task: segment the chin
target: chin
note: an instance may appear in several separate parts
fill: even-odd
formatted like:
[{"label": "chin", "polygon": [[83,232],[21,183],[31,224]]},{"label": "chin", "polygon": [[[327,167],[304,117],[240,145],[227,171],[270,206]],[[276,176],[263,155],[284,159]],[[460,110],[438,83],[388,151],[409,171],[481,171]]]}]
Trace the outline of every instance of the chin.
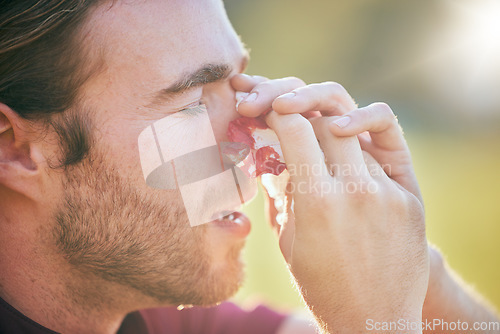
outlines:
[{"label": "chin", "polygon": [[208,290],[212,290],[205,295],[208,297],[202,305],[212,305],[223,301],[235,295],[242,285],[245,277],[244,269],[245,267],[242,258],[242,250],[244,245],[244,241],[240,241],[229,246],[226,250],[225,256],[220,259],[216,259],[213,263],[212,268],[212,274],[210,278],[207,277],[205,287]]},{"label": "chin", "polygon": [[[189,273],[190,277],[179,277],[177,284],[179,290],[173,294],[171,286],[165,291],[168,298],[161,298],[156,300],[162,305],[180,305],[213,306],[230,298],[236,294],[242,285],[245,277],[244,270],[244,264],[241,257],[242,249],[244,245],[244,241],[227,244],[219,244],[217,248],[206,249],[207,254],[211,254],[211,260],[208,266],[201,272],[193,272]],[[194,258],[193,261],[198,261]]]},{"label": "chin", "polygon": [[213,262],[211,278],[207,278],[205,288],[212,291],[205,294],[206,298],[200,305],[212,305],[223,301],[235,295],[238,291],[243,283],[245,277],[244,272],[244,264],[242,260],[242,249],[244,245],[244,240],[229,246],[229,249],[226,249],[226,253],[223,260],[215,261]]}]

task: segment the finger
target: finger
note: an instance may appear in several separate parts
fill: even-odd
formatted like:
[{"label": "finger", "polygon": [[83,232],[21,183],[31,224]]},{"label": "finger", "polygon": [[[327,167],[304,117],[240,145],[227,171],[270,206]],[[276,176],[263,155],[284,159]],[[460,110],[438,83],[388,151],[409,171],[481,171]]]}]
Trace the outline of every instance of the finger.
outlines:
[{"label": "finger", "polygon": [[362,154],[370,176],[374,179],[378,179],[380,180],[385,179],[385,180],[389,179],[389,177],[386,173],[382,167],[373,156],[369,153],[363,150],[362,149]]},{"label": "finger", "polygon": [[384,103],[375,103],[366,107],[354,110],[344,116],[333,121],[330,127],[331,132],[338,136],[351,136],[360,134],[366,131],[370,132],[371,143],[381,148],[392,151],[399,150],[405,150],[407,147],[401,128],[398,123],[397,119],[390,107]]},{"label": "finger", "polygon": [[236,74],[231,78],[230,82],[235,91],[249,92],[258,84],[265,81],[268,81],[269,79],[265,77],[256,75],[255,76],[251,76],[246,74]]},{"label": "finger", "polygon": [[312,110],[319,110],[323,116],[327,116],[342,115],[357,108],[356,104],[348,93],[340,84],[332,82],[324,82],[326,83],[312,84],[298,88],[287,94],[282,95],[276,98],[272,105],[273,109],[280,114],[301,113]]},{"label": "finger", "polygon": [[272,104],[276,97],[291,91],[294,89],[306,85],[303,81],[294,77],[285,78],[265,81],[258,84],[251,90],[249,95],[239,104],[238,111],[241,115],[249,117],[255,117],[268,112],[272,109]]},{"label": "finger", "polygon": [[269,127],[273,129],[276,133],[280,142],[287,168],[290,173],[290,179],[294,186],[294,196],[310,195],[307,190],[302,191],[298,185],[307,185],[322,182],[329,175],[325,165],[323,156],[310,122],[299,114],[280,115],[272,110],[266,117],[266,121]]},{"label": "finger", "polygon": [[328,166],[335,176],[341,180],[346,178],[367,179],[369,175],[361,149],[359,142],[356,136],[346,137],[339,137],[332,134],[329,130],[329,126],[332,120],[332,117],[318,117],[310,120],[317,138],[324,153]]},{"label": "finger", "polygon": [[307,119],[313,118],[316,117],[322,117],[321,112],[317,111],[308,111],[300,114]]},{"label": "finger", "polygon": [[[379,164],[381,164],[381,168],[383,168],[385,172],[388,176],[391,176],[391,168],[384,163],[388,160],[383,156],[388,154],[386,150],[382,150],[374,145],[370,136],[369,132],[365,131],[357,136],[362,150],[367,152],[371,152],[370,154],[375,157],[373,159],[379,158],[380,160]],[[392,158],[394,158],[394,153],[390,152]]]},{"label": "finger", "polygon": [[[412,193],[422,202],[422,198],[420,190],[413,171],[413,167],[410,154],[402,131],[393,112],[386,104],[380,103],[376,103],[367,107],[358,109],[351,112],[344,117],[340,118],[336,118],[330,126],[330,131],[337,136],[351,136],[357,134],[360,145],[363,151],[371,152],[371,154],[381,166],[386,175]],[[389,153],[391,157],[388,163],[387,156]],[[397,160],[397,164],[391,163]]]}]

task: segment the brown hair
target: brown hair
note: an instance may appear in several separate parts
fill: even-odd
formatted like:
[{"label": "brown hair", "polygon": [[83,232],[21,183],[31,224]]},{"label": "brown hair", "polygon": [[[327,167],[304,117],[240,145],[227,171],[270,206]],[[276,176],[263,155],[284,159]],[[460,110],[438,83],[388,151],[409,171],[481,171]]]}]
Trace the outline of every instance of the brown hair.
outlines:
[{"label": "brown hair", "polygon": [[[95,67],[87,63],[82,41],[78,34],[86,17],[99,0],[0,0],[0,102],[7,105],[23,118],[32,121],[42,121],[47,125],[51,125],[60,138],[62,152],[61,167],[74,164],[84,159],[90,148],[90,125],[88,117],[79,112],[63,112],[77,105],[78,91],[83,84],[95,71]],[[53,117],[60,113],[62,117]]]}]

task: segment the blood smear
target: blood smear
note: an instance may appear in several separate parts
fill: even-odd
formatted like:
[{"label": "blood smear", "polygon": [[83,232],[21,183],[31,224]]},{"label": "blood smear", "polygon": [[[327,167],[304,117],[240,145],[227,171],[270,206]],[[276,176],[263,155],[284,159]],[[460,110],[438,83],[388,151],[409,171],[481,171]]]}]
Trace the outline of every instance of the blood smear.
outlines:
[{"label": "blood smear", "polygon": [[257,118],[241,117],[230,122],[228,128],[227,134],[230,140],[234,142],[244,143],[250,147],[256,166],[256,177],[268,173],[278,175],[282,173],[286,168],[278,138],[272,129],[270,129],[262,118]]},{"label": "blood smear", "polygon": [[[274,131],[268,127],[264,120],[260,117],[256,118],[241,117],[230,122],[228,128],[227,134],[230,140],[234,142],[243,143],[251,147],[250,154],[253,159],[248,159],[255,162],[255,173],[251,176],[261,176],[261,182],[269,196],[274,199],[274,205],[277,211],[276,222],[282,226],[288,219],[287,208],[286,186],[289,180],[289,174],[286,170],[286,166],[278,138]],[[244,171],[249,169],[244,164],[238,166]]]}]

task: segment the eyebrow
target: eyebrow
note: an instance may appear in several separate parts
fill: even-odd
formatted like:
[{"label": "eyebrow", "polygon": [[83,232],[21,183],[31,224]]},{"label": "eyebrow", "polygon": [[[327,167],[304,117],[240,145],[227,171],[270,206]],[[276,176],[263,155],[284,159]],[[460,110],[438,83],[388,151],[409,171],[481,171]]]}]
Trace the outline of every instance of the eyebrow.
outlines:
[{"label": "eyebrow", "polygon": [[207,64],[191,73],[185,74],[178,80],[168,87],[161,90],[154,94],[152,101],[152,104],[162,104],[169,101],[174,97],[190,89],[211,83],[226,79],[229,76],[233,69],[229,64]]}]

